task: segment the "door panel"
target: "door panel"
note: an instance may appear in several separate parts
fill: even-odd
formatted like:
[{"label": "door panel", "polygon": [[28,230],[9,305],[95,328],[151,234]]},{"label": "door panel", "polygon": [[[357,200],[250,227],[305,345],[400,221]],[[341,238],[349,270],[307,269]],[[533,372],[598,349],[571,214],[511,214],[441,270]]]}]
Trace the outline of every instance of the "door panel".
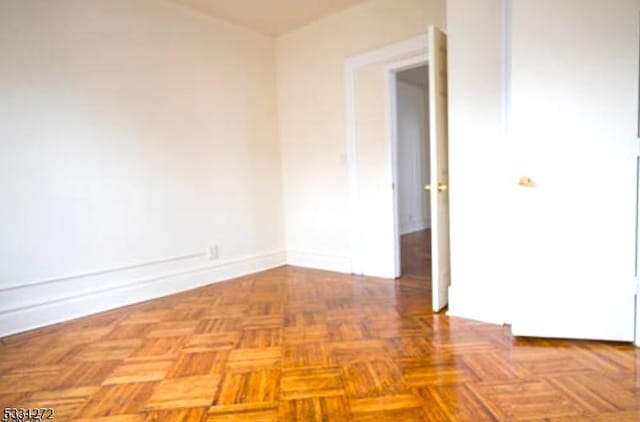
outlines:
[{"label": "door panel", "polygon": [[432,26],[429,29],[429,112],[431,184],[431,207],[432,289],[433,311],[438,312],[448,304],[448,292],[451,276],[450,268],[449,239],[448,142],[448,101],[447,78],[447,58],[446,35],[439,29]]},{"label": "door panel", "polygon": [[[617,340],[628,341],[633,339],[634,311],[635,150],[636,146],[638,33],[637,16],[640,9],[638,0],[615,1],[615,7],[598,0],[519,0],[512,3],[512,38],[510,136],[515,152],[512,178],[513,186],[513,245],[511,291],[514,303],[511,321],[515,335]],[[520,176],[531,177],[532,186],[518,186]]]}]

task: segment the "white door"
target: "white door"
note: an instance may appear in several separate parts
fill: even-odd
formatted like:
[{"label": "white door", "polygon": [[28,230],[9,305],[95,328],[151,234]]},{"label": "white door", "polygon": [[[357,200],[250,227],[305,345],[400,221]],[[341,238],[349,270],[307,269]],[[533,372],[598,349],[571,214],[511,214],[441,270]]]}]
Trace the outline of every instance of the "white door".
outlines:
[{"label": "white door", "polygon": [[431,228],[432,272],[432,304],[434,312],[438,312],[448,304],[448,290],[451,278],[449,244],[448,141],[448,102],[447,79],[447,52],[446,35],[439,29],[432,26],[429,29],[429,103],[430,159],[431,174],[430,179]]},{"label": "white door", "polygon": [[512,2],[510,143],[514,147],[510,177],[513,188],[511,256],[505,257],[505,265],[513,265],[509,288],[514,299],[510,319],[514,335],[632,341],[634,336],[634,253],[638,85],[638,0],[617,0],[611,3],[598,0],[519,0]]}]

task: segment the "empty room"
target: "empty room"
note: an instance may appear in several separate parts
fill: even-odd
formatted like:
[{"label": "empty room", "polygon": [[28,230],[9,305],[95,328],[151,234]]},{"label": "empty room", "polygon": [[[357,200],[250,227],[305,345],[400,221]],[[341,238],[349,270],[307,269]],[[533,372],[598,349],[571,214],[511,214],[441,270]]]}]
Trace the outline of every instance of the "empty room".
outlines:
[{"label": "empty room", "polygon": [[640,145],[640,0],[0,0],[0,409],[2,422],[47,421],[141,422],[160,421],[640,421],[640,318],[638,268]]}]

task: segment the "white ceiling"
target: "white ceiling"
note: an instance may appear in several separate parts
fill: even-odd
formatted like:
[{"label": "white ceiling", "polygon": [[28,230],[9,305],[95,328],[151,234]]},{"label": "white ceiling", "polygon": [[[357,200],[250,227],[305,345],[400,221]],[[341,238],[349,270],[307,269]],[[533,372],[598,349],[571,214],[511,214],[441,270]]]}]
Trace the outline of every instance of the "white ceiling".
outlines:
[{"label": "white ceiling", "polygon": [[339,12],[366,0],[169,0],[192,8],[204,13],[229,22],[251,28],[268,35],[277,36],[298,28],[312,21]]}]

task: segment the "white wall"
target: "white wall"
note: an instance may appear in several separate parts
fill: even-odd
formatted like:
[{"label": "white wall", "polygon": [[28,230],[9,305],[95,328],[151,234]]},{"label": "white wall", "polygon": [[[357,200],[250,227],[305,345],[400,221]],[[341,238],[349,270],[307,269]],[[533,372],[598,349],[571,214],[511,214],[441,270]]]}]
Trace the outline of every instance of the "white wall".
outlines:
[{"label": "white wall", "polygon": [[[344,71],[345,59],[425,32],[431,22],[442,27],[445,21],[445,9],[443,0],[371,0],[346,11],[314,23],[277,39],[276,44],[280,134],[283,162],[286,234],[290,263],[347,272],[351,271],[349,192],[346,150]],[[364,145],[360,169],[367,169],[371,184],[371,196],[362,201],[372,204],[370,210],[380,217],[376,221],[389,217],[380,210],[387,204],[382,196],[389,187],[385,177],[384,123],[374,145]],[[392,236],[385,236],[374,239],[375,256],[388,254],[392,247]],[[378,89],[371,93],[373,102],[383,107],[385,85],[381,83]],[[383,80],[382,67],[377,75]]]},{"label": "white wall", "polygon": [[505,255],[512,246],[507,241],[504,229],[506,184],[514,181],[505,179],[505,146],[504,115],[505,109],[503,0],[447,0],[449,108],[449,143],[451,255],[452,281],[450,289],[449,314],[498,323],[504,322],[506,313],[504,306],[510,302],[503,287],[507,280],[504,273]]},{"label": "white wall", "polygon": [[397,84],[397,106],[398,160],[398,205],[400,233],[405,234],[425,229],[430,227],[430,206],[429,196],[424,189],[429,179],[430,169],[429,165],[428,132],[426,124],[427,114],[427,92],[424,87],[408,83],[398,79]]},{"label": "white wall", "polygon": [[[0,199],[0,335],[151,297],[284,263],[280,152],[278,146],[274,44],[270,38],[202,16],[168,2],[152,0],[2,0],[0,4]],[[219,261],[208,261],[203,254],[209,244],[219,247]],[[61,278],[61,280],[25,288],[19,286]],[[90,275],[94,272],[132,266],[136,267]]]}]

